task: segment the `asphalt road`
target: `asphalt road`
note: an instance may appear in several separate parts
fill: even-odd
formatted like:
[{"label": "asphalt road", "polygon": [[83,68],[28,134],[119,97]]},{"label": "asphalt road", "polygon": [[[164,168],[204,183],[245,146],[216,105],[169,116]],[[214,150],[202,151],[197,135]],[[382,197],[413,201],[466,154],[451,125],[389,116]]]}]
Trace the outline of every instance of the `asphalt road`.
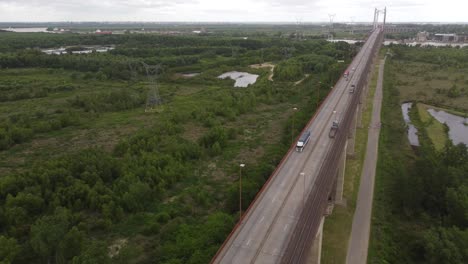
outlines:
[{"label": "asphalt road", "polygon": [[[369,55],[369,46],[374,42],[377,34],[373,33],[348,68],[356,68],[350,72],[349,82],[342,77],[332,90],[313,119],[308,125],[306,129],[311,131],[311,138],[308,144],[301,153],[290,150],[262,191],[243,217],[242,221],[233,232],[213,260],[213,263],[277,263],[281,258],[292,231],[296,224],[303,206],[304,198],[308,193],[313,185],[322,162],[333,141],[327,136],[335,115],[342,116],[353,94],[348,91],[352,83],[356,83],[365,66],[365,60]],[[304,177],[300,176],[300,172],[304,172]]]},{"label": "asphalt road", "polygon": [[369,242],[370,228],[372,209],[373,191],[374,187],[376,167],[378,156],[378,144],[381,122],[380,117],[382,98],[383,73],[385,60],[381,60],[380,65],[376,90],[373,101],[372,119],[369,128],[367,147],[363,168],[357,201],[357,204],[353,219],[352,229],[348,247],[346,262],[348,264],[362,264],[367,263],[368,247]]}]

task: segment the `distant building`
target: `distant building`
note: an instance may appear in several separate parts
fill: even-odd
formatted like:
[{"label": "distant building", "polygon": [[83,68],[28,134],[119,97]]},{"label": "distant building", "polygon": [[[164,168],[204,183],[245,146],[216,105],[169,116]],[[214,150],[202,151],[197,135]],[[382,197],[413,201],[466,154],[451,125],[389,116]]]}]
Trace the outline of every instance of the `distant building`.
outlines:
[{"label": "distant building", "polygon": [[429,37],[429,33],[425,31],[417,33],[416,41],[421,42],[425,42],[427,41]]},{"label": "distant building", "polygon": [[95,34],[104,35],[108,35],[112,34],[112,31],[102,31],[99,29],[98,28],[95,32]]},{"label": "distant building", "polygon": [[458,35],[456,34],[435,34],[434,36],[434,40],[436,41],[447,42],[458,42]]}]

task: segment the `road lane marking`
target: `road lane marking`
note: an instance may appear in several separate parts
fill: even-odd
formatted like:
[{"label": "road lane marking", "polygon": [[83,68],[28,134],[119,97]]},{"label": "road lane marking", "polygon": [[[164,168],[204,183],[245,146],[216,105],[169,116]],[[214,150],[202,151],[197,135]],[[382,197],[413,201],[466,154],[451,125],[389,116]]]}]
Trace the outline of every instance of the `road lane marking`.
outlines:
[{"label": "road lane marking", "polygon": [[284,187],[285,181],[283,181],[280,185],[280,187]]}]

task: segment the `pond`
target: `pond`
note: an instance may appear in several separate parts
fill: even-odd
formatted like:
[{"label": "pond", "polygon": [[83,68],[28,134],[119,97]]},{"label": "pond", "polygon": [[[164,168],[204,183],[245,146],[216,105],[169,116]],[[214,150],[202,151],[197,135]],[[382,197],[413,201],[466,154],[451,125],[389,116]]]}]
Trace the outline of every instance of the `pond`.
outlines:
[{"label": "pond", "polygon": [[46,27],[41,27],[23,28],[14,28],[8,27],[10,28],[2,28],[2,30],[10,31],[12,32],[23,33],[36,32],[34,33],[41,32],[48,32]]},{"label": "pond", "polygon": [[358,40],[342,39],[332,39],[327,41],[332,42],[345,42],[349,44],[355,44],[359,42],[364,42],[364,40]]},{"label": "pond", "polygon": [[449,129],[449,137],[455,145],[460,144],[458,143],[463,143],[468,146],[468,118],[466,118],[448,113],[442,110],[438,111],[433,109],[428,109],[428,111],[435,119],[441,123],[445,123]]},{"label": "pond", "polygon": [[254,84],[259,76],[259,75],[247,73],[248,72],[244,72],[230,71],[219,76],[217,77],[221,79],[230,78],[236,81],[235,82],[234,87],[246,87],[251,84]]},{"label": "pond", "polygon": [[418,138],[417,131],[416,127],[412,124],[409,115],[409,111],[411,108],[413,104],[412,102],[407,102],[409,103],[403,103],[401,106],[402,111],[403,115],[403,118],[408,127],[408,138],[411,146],[420,146],[419,140]]},{"label": "pond", "polygon": [[185,73],[181,74],[182,76],[188,78],[195,77],[201,74],[199,73]]},{"label": "pond", "polygon": [[[115,48],[112,46],[85,46],[84,45],[83,50],[75,50],[70,53],[75,54],[87,54],[91,53],[95,51],[99,53],[106,52],[110,50],[112,50]],[[62,47],[58,48],[48,49],[43,49],[41,50],[42,52],[50,55],[53,54],[58,55],[67,54],[67,47]]]},{"label": "pond", "polygon": [[408,46],[414,46],[418,45],[425,46],[430,46],[443,47],[448,46],[457,47],[463,47],[468,46],[468,43],[456,43],[433,42],[409,42],[393,41],[388,40],[383,43],[386,46],[392,44],[404,44]]}]

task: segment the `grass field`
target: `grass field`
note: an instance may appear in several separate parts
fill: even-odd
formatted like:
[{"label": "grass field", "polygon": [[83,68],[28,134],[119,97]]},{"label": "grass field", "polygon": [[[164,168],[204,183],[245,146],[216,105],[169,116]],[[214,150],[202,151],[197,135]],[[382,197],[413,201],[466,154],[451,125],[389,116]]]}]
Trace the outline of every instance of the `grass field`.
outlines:
[{"label": "grass field", "polygon": [[419,115],[420,119],[422,123],[420,128],[425,129],[428,136],[434,145],[437,150],[442,150],[448,140],[448,136],[446,131],[444,125],[431,116],[427,110],[434,107],[421,103],[417,103],[417,111]]},{"label": "grass field", "polygon": [[417,105],[417,112],[421,120],[421,125],[426,131],[429,137],[437,150],[441,150],[446,143],[448,136],[443,124],[440,123],[427,112],[428,108],[439,109],[461,116],[465,116],[468,112],[468,78],[466,75],[467,68],[444,67],[434,64],[403,60],[397,60],[393,62],[397,67],[394,68],[395,80],[395,86],[399,92],[399,98],[400,102],[414,101]]},{"label": "grass field", "polygon": [[[396,86],[400,93],[400,101],[417,101],[426,103],[430,105],[438,106],[455,110],[462,112],[468,112],[468,77],[466,76],[467,68],[443,67],[433,64],[418,62],[399,60],[394,63],[398,66],[395,68]],[[454,85],[461,95],[454,97],[448,96],[449,91]]]}]

